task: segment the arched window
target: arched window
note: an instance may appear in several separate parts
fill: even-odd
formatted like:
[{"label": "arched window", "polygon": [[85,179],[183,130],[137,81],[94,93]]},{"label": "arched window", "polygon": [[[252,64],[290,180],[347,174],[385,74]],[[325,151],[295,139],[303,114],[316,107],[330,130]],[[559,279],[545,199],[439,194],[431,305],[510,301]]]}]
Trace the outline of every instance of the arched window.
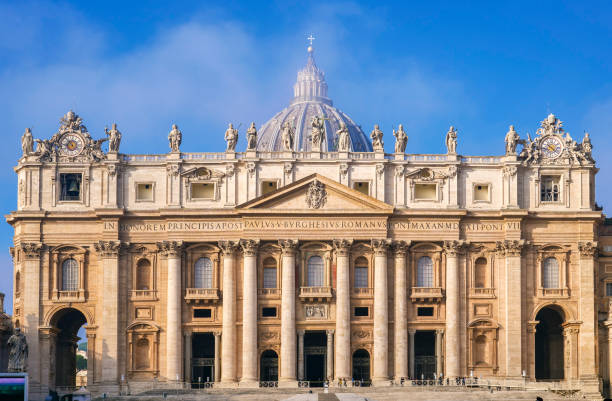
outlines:
[{"label": "arched window", "polygon": [[553,257],[549,257],[543,260],[542,267],[542,288],[559,288],[559,268],[557,260]]},{"label": "arched window", "polygon": [[204,257],[198,259],[195,264],[194,271],[194,288],[212,288],[213,276],[212,262],[208,257]]},{"label": "arched window", "polygon": [[146,259],[142,259],[137,262],[136,279],[136,290],[151,290],[151,263]]},{"label": "arched window", "polygon": [[135,370],[143,370],[151,368],[150,367],[149,346],[149,342],[147,338],[142,338],[137,340],[135,350]]},{"label": "arched window", "polygon": [[368,288],[368,260],[364,257],[360,257],[355,260],[354,265],[355,263],[354,272],[354,288]]},{"label": "arched window", "polygon": [[269,257],[264,260],[263,265],[263,288],[272,289],[277,288],[277,264],[275,258]]},{"label": "arched window", "polygon": [[78,262],[74,259],[70,258],[65,260],[62,264],[62,291],[76,291],[78,288]]},{"label": "arched window", "polygon": [[19,294],[21,290],[20,279],[20,273],[18,270],[15,275],[15,293],[18,294]]},{"label": "arched window", "polygon": [[476,337],[474,345],[474,365],[483,365],[488,363],[487,346],[487,340],[484,335],[480,335]]},{"label": "arched window", "polygon": [[308,259],[307,266],[307,285],[310,287],[322,287],[324,284],[324,263],[322,257],[318,256],[313,256]]},{"label": "arched window", "polygon": [[488,284],[487,275],[488,277],[487,261],[484,257],[480,257],[475,261],[474,268],[474,288],[487,288]]},{"label": "arched window", "polygon": [[423,256],[418,259],[417,266],[417,280],[416,287],[433,287],[433,263],[432,259],[428,256]]}]

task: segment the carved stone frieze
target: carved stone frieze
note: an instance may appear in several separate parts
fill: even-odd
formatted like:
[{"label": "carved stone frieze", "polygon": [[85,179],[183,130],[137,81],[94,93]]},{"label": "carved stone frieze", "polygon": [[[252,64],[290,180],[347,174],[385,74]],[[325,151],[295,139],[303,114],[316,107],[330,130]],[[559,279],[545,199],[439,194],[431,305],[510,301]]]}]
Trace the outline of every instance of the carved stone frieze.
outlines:
[{"label": "carved stone frieze", "polygon": [[346,163],[341,163],[339,167],[341,176],[344,177],[346,177],[348,173],[348,164]]},{"label": "carved stone frieze", "polygon": [[341,256],[345,257],[349,255],[350,249],[352,245],[353,241],[352,239],[335,239],[334,241],[333,239],[333,244],[334,248],[336,251],[337,256]]},{"label": "carved stone frieze", "polygon": [[385,166],[382,164],[377,164],[376,167],[376,173],[381,177],[385,170]]},{"label": "carved stone frieze", "polygon": [[352,333],[353,337],[356,337],[360,339],[366,339],[371,337],[371,333],[370,331],[362,330],[357,330]]},{"label": "carved stone frieze", "polygon": [[412,180],[423,181],[443,181],[448,178],[456,176],[457,170],[456,166],[450,166],[448,170],[424,168],[419,168],[415,170],[409,171],[406,170],[406,177]]},{"label": "carved stone frieze", "polygon": [[464,251],[466,247],[466,242],[462,240],[452,240],[448,241],[444,241],[443,247],[444,251],[447,256],[452,256],[452,257],[456,256]]},{"label": "carved stone frieze", "polygon": [[260,334],[261,343],[262,342],[267,343],[271,342],[275,342],[279,340],[280,336],[278,332],[274,331],[265,331]]},{"label": "carved stone frieze", "polygon": [[230,164],[226,165],[226,173],[225,171],[226,176],[230,177],[234,175],[235,173],[235,165],[233,164]]},{"label": "carved stone frieze", "polygon": [[284,164],[284,174],[286,175],[290,175],[292,173],[293,169],[293,164],[288,162]]},{"label": "carved stone frieze", "polygon": [[598,251],[597,242],[579,242],[578,245],[579,252],[581,257],[594,257],[598,255]]},{"label": "carved stone frieze", "polygon": [[180,172],[180,166],[177,164],[170,164],[166,166],[166,168],[168,176],[178,176]]},{"label": "carved stone frieze", "polygon": [[279,238],[278,243],[281,248],[283,254],[292,254],[296,252],[298,244],[298,240],[292,239],[280,239]]},{"label": "carved stone frieze", "polygon": [[172,256],[180,256],[184,245],[182,241],[163,241],[157,243],[158,251],[163,255],[171,257]]},{"label": "carved stone frieze", "polygon": [[495,250],[498,254],[506,256],[520,256],[524,247],[528,244],[525,240],[505,240],[503,241],[497,241],[496,244]]},{"label": "carved stone frieze", "polygon": [[217,242],[219,247],[222,251],[224,255],[230,255],[234,253],[238,248],[239,244],[237,241],[226,240],[222,240]]},{"label": "carved stone frieze", "polygon": [[324,184],[316,179],[311,182],[308,188],[305,200],[309,208],[318,209],[324,206],[327,200],[327,192]]},{"label": "carved stone frieze", "polygon": [[245,256],[256,256],[260,241],[259,240],[247,239],[243,239],[241,240],[240,241],[240,245],[242,249]]},{"label": "carved stone frieze", "polygon": [[307,320],[319,320],[328,318],[328,312],[327,305],[304,305],[304,314]]},{"label": "carved stone frieze", "polygon": [[22,252],[26,260],[27,259],[39,259],[40,257],[40,253],[43,247],[41,243],[34,242],[32,243],[21,243],[20,246]]},{"label": "carved stone frieze", "polygon": [[250,162],[246,164],[246,168],[249,175],[251,176],[254,174],[256,167],[255,163],[254,162]]},{"label": "carved stone frieze", "polygon": [[517,174],[518,168],[515,166],[504,166],[502,170],[504,176],[507,177],[514,176]]},{"label": "carved stone frieze", "polygon": [[392,242],[392,246],[393,252],[398,256],[404,256],[407,254],[409,246],[411,242],[412,241],[397,240]]},{"label": "carved stone frieze", "polygon": [[209,180],[219,180],[225,176],[225,173],[216,170],[212,170],[206,167],[198,167],[190,169],[181,173],[181,175],[185,180],[190,182],[194,181]]},{"label": "carved stone frieze", "polygon": [[121,241],[100,241],[94,243],[94,247],[101,257],[106,258],[117,257],[122,248],[123,244]]},{"label": "carved stone frieze", "polygon": [[391,244],[391,240],[387,239],[372,239],[371,241],[371,245],[375,255],[378,256],[382,256],[386,255],[388,249]]}]

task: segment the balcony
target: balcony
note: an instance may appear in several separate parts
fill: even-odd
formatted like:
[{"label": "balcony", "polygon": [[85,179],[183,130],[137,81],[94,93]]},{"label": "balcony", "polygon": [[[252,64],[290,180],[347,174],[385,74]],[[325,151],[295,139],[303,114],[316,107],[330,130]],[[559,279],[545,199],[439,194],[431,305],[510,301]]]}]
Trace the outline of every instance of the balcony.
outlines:
[{"label": "balcony", "polygon": [[352,288],[351,292],[351,296],[355,298],[372,298],[373,296],[373,288]]},{"label": "balcony", "polygon": [[86,302],[85,295],[85,290],[60,290],[55,292],[55,296],[53,300],[55,302]]},{"label": "balcony", "polygon": [[539,297],[548,298],[569,298],[569,289],[567,288],[539,288],[538,291],[538,295]]},{"label": "balcony", "polygon": [[220,298],[219,289],[215,288],[186,288],[186,294],[185,299],[188,304],[192,302],[197,303],[216,303]]},{"label": "balcony", "polygon": [[277,288],[259,288],[258,291],[258,295],[260,298],[271,299],[280,299],[281,295],[281,290]]},{"label": "balcony", "polygon": [[469,293],[470,298],[495,298],[495,289],[493,288],[470,288],[470,295]]},{"label": "balcony", "polygon": [[299,296],[301,300],[316,301],[324,301],[332,298],[332,291],[331,287],[327,286],[321,286],[319,287],[300,287],[300,292]]},{"label": "balcony", "polygon": [[157,291],[155,290],[132,290],[131,293],[131,301],[152,301],[157,300]]},{"label": "balcony", "polygon": [[414,301],[426,302],[439,302],[443,297],[443,292],[442,288],[438,287],[412,287],[411,294],[410,298]]}]

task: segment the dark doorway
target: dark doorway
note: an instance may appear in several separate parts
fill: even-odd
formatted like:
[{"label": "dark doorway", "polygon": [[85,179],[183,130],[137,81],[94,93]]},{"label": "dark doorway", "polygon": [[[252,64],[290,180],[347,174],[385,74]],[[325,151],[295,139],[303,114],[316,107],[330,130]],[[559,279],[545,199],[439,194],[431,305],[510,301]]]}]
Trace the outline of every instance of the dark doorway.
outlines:
[{"label": "dark doorway", "polygon": [[551,307],[545,307],[538,312],[536,319],[540,323],[536,326],[535,341],[535,372],[537,380],[563,380],[564,376],[564,342],[562,325],[563,321],[562,315],[556,310]]},{"label": "dark doorway", "polygon": [[414,361],[415,373],[415,379],[433,379],[436,368],[435,343],[435,331],[417,331],[414,336],[415,346],[414,345],[415,352]]},{"label": "dark doorway", "polygon": [[362,384],[369,385],[370,383],[370,355],[367,351],[363,349],[359,349],[354,352],[352,358],[352,376],[353,380],[357,381],[358,380],[362,382]]},{"label": "dark doorway", "polygon": [[197,387],[203,383],[215,381],[214,372],[214,366],[215,338],[212,333],[194,333],[192,336],[192,357],[191,364],[192,368],[191,377],[192,387]]},{"label": "dark doorway", "polygon": [[55,347],[55,369],[51,369],[50,376],[50,382],[55,384],[56,387],[72,387],[76,385],[77,361],[77,344],[80,339],[77,335],[80,328],[87,323],[85,317],[79,310],[71,308],[65,308],[56,313],[51,322],[58,331]]},{"label": "dark doorway", "polygon": [[265,382],[274,382],[278,381],[278,356],[276,352],[272,350],[267,350],[262,353],[260,363],[260,381]]},{"label": "dark doorway", "polygon": [[304,336],[304,352],[305,374],[305,380],[309,381],[311,387],[322,387],[326,378],[326,353],[327,337],[325,332],[307,332]]}]

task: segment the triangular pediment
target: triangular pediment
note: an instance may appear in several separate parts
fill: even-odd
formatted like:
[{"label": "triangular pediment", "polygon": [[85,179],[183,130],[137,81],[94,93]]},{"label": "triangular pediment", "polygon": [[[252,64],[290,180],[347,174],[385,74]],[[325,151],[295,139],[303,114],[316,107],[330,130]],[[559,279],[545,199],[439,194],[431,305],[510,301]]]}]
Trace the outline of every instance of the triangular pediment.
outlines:
[{"label": "triangular pediment", "polygon": [[259,197],[238,206],[237,209],[246,212],[250,211],[254,212],[264,210],[272,212],[277,211],[311,213],[323,212],[374,213],[380,213],[384,214],[393,212],[393,206],[350,188],[333,180],[315,173],[265,195]]}]

